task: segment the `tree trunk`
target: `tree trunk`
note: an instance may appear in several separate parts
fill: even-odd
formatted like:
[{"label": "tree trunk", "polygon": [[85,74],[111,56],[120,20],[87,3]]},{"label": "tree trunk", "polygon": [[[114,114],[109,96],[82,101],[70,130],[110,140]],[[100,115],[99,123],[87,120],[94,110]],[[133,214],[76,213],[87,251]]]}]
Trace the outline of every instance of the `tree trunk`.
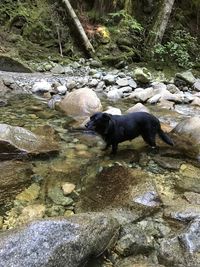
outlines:
[{"label": "tree trunk", "polygon": [[149,34],[148,38],[147,39],[147,44],[149,47],[153,46],[158,43],[161,43],[167,26],[170,16],[175,0],[162,0],[162,3],[156,19],[152,29]]},{"label": "tree trunk", "polygon": [[76,27],[77,32],[80,37],[81,41],[82,40],[84,47],[91,57],[91,55],[96,52],[95,51],[86,34],[82,26],[82,25],[79,20],[70,3],[69,0],[63,0],[64,3],[66,7],[67,11],[73,22],[75,27]]}]

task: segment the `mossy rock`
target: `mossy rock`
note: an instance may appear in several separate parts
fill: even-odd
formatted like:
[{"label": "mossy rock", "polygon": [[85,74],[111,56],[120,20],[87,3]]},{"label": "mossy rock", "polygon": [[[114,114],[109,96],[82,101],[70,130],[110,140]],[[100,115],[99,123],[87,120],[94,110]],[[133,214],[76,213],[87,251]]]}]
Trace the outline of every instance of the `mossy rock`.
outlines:
[{"label": "mossy rock", "polygon": [[19,61],[16,59],[14,59],[8,56],[0,55],[0,69],[1,71],[18,72],[30,73],[33,71],[30,68],[23,63]]},{"label": "mossy rock", "polygon": [[131,63],[135,55],[136,55],[134,51],[133,50],[128,52],[122,53],[119,52],[117,55],[107,55],[100,58],[100,59],[103,63],[111,66],[119,64],[122,61],[124,61],[128,63]]}]

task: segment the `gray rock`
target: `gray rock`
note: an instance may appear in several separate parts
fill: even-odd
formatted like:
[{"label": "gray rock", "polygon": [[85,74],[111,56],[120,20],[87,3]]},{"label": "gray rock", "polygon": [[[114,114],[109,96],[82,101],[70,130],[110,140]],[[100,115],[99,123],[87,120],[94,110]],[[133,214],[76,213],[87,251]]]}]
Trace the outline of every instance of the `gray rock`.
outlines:
[{"label": "gray rock", "polygon": [[92,78],[97,79],[101,79],[102,77],[102,73],[100,72],[95,73],[92,77]]},{"label": "gray rock", "polygon": [[175,94],[173,93],[178,93],[181,91],[175,86],[177,85],[171,84],[167,84],[166,88],[170,93]]},{"label": "gray rock", "polygon": [[98,80],[97,79],[93,79],[89,82],[88,86],[89,84],[89,87],[96,87],[98,84]]},{"label": "gray rock", "polygon": [[76,81],[69,79],[68,81],[67,79],[66,85],[69,90],[71,90],[75,88],[76,86]]},{"label": "gray rock", "polygon": [[148,238],[145,234],[143,230],[137,225],[132,225],[131,224],[124,226],[121,230],[120,237],[116,245],[115,249],[120,255],[125,256],[135,255],[144,253],[153,249],[154,245],[153,244],[153,239]]},{"label": "gray rock", "polygon": [[196,78],[194,76],[191,71],[184,71],[186,72],[179,73],[178,72],[175,76],[182,80],[186,82],[190,85],[192,85],[196,82]]},{"label": "gray rock", "polygon": [[168,202],[169,206],[164,211],[164,213],[165,217],[184,222],[188,222],[199,217],[200,217],[200,206],[198,205],[188,204],[187,202],[181,201],[174,201],[174,203],[170,205]]},{"label": "gray rock", "polygon": [[97,92],[102,92],[104,90],[105,86],[105,82],[104,81],[100,81],[97,86],[94,90]]},{"label": "gray rock", "polygon": [[115,90],[111,90],[107,93],[107,97],[111,100],[119,100],[122,96],[122,94],[124,94],[117,89],[113,89]]},{"label": "gray rock", "polygon": [[161,94],[157,94],[155,95],[149,99],[148,100],[147,102],[151,104],[155,104],[158,103],[162,96]]},{"label": "gray rock", "polygon": [[128,93],[132,92],[132,87],[128,86],[125,86],[118,89],[118,91],[122,93]]},{"label": "gray rock", "polygon": [[195,204],[200,205],[200,195],[199,193],[189,192],[185,192],[184,195],[185,199],[191,204]]},{"label": "gray rock", "polygon": [[116,79],[115,80],[115,75],[109,74],[107,74],[107,75],[103,77],[103,79],[106,85],[113,85],[114,84]]},{"label": "gray rock", "polygon": [[51,187],[48,191],[48,196],[55,204],[64,206],[68,206],[72,204],[73,204],[73,199],[69,197],[64,196],[64,194],[62,190],[62,189],[57,186],[53,187]]},{"label": "gray rock", "polygon": [[138,103],[132,107],[129,108],[126,112],[126,113],[139,112],[145,112],[150,113],[148,108],[143,105],[142,103]]},{"label": "gray rock", "polygon": [[96,68],[100,68],[102,66],[102,62],[101,61],[92,59],[90,62],[90,66]]},{"label": "gray rock", "polygon": [[200,97],[194,97],[193,101],[191,103],[192,106],[200,106]]},{"label": "gray rock", "polygon": [[91,213],[89,214],[82,214],[76,215],[68,219],[49,219],[36,221],[15,231],[8,231],[1,235],[0,242],[0,267],[28,267],[53,267],[57,266],[62,267],[75,267],[82,266],[86,263],[90,256],[98,256],[115,241],[118,234],[118,225],[115,220],[100,213]]},{"label": "gray rock", "polygon": [[116,84],[120,86],[121,87],[128,86],[129,85],[128,80],[127,78],[120,78],[116,80]]},{"label": "gray rock", "polygon": [[[199,267],[200,265],[200,258],[198,254],[199,253],[189,253],[189,252],[188,248],[183,246],[185,241],[181,240],[181,235],[176,235],[176,236],[169,238],[164,238],[164,239],[160,241],[159,253],[159,257],[160,261],[161,262],[166,266],[195,267]],[[191,242],[196,241],[194,237],[191,241]]]},{"label": "gray rock", "polygon": [[8,105],[8,104],[7,100],[1,99],[0,100],[0,107],[4,107]]},{"label": "gray rock", "polygon": [[72,68],[77,69],[81,67],[81,64],[77,62],[72,62],[74,63],[70,64]]},{"label": "gray rock", "polygon": [[200,252],[200,217],[196,219],[191,223],[190,224],[184,232],[185,233],[183,233],[179,235],[179,239],[186,249],[188,251],[191,253],[198,252]]},{"label": "gray rock", "polygon": [[194,90],[196,91],[200,91],[200,79],[197,79],[193,85]]},{"label": "gray rock", "polygon": [[55,74],[64,74],[65,72],[65,68],[62,66],[58,64],[59,65],[57,65],[51,69],[51,72]]},{"label": "gray rock", "polygon": [[186,191],[190,191],[198,193],[200,193],[200,169],[190,164],[182,164],[180,170],[181,177],[180,178],[176,180],[176,186],[182,190]]},{"label": "gray rock", "polygon": [[159,92],[161,92],[167,90],[167,86],[163,83],[159,82],[154,82],[150,85],[152,85],[153,89]]},{"label": "gray rock", "polygon": [[173,110],[174,108],[174,103],[170,101],[162,99],[161,97],[159,100],[158,106],[164,109]]},{"label": "gray rock", "polygon": [[70,76],[74,74],[73,69],[69,66],[65,66],[67,67],[64,67],[65,74]]},{"label": "gray rock", "polygon": [[137,88],[137,84],[133,79],[129,79],[128,81],[128,85],[134,89]]},{"label": "gray rock", "polygon": [[154,91],[152,87],[150,87],[145,89],[139,88],[135,89],[130,95],[128,98],[135,99],[137,101],[145,102],[154,95]]}]

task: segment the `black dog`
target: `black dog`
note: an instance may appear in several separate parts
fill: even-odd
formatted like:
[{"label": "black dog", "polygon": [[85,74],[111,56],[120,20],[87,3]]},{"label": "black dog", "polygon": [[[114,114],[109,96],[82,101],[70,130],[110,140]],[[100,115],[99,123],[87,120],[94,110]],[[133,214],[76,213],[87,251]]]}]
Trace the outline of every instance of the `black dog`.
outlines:
[{"label": "black dog", "polygon": [[159,120],[154,116],[148,113],[144,112],[136,112],[125,115],[113,115],[105,113],[98,112],[91,116],[89,122],[85,125],[87,129],[92,130],[99,134],[103,138],[106,143],[105,151],[110,146],[112,146],[112,154],[116,154],[118,147],[118,143],[128,140],[132,141],[131,140],[141,135],[146,143],[150,145],[152,148],[156,148],[156,143],[155,141],[157,133],[163,141],[169,145],[173,146],[173,142],[166,133],[162,131]]}]

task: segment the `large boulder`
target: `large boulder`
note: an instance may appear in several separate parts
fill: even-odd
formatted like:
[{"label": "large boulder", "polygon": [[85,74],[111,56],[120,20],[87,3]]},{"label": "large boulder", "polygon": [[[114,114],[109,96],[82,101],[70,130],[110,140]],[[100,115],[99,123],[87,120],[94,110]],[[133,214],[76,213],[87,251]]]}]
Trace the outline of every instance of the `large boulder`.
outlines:
[{"label": "large boulder", "polygon": [[176,148],[184,153],[190,157],[200,159],[200,118],[196,116],[193,117],[184,119],[184,120],[177,124],[177,126],[173,129],[172,133],[174,142],[175,142],[175,148]]},{"label": "large boulder", "polygon": [[0,163],[0,205],[6,203],[7,203],[11,200],[20,192],[27,186],[31,183],[32,166],[28,163],[16,161],[5,161]]},{"label": "large boulder", "polygon": [[67,115],[71,116],[76,119],[82,117],[87,117],[93,114],[94,113],[102,110],[102,106],[100,100],[92,89],[86,88],[83,88],[76,90],[66,95],[64,99],[60,102],[60,107]]},{"label": "large boulder", "polygon": [[37,135],[28,130],[21,127],[17,127],[11,126],[7,124],[0,124],[0,159],[11,159],[17,157],[23,157],[28,155],[33,156],[50,154],[55,153],[57,153],[59,150],[58,144],[53,140],[52,141],[51,136],[45,137],[47,136]]},{"label": "large boulder", "polygon": [[31,223],[19,229],[4,232],[0,237],[0,267],[9,267],[13,266],[18,267],[51,267],[55,266],[64,267],[73,267],[84,266],[90,256],[97,256],[102,253],[115,241],[118,235],[118,224],[114,219],[101,213],[91,213],[89,214],[81,214],[73,216],[68,219],[60,218],[40,220]]},{"label": "large boulder", "polygon": [[0,70],[3,71],[17,72],[30,73],[33,71],[27,66],[23,63],[19,61],[16,59],[12,58],[8,56],[0,55]]}]

